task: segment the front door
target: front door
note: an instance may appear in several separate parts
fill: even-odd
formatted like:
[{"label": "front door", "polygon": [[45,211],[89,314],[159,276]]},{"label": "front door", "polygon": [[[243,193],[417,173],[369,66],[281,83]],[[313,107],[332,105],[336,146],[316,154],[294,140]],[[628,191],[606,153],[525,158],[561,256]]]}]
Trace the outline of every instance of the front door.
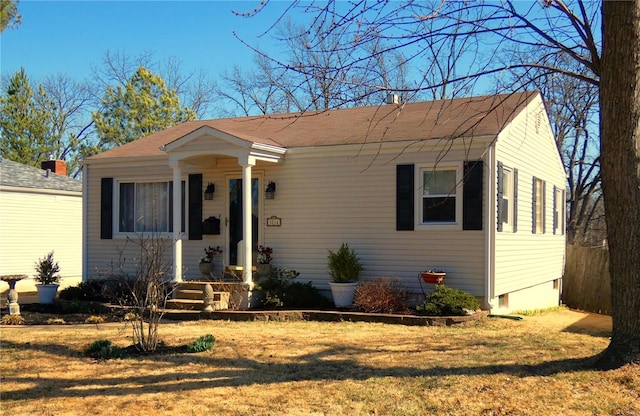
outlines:
[{"label": "front door", "polygon": [[[243,265],[241,245],[239,244],[243,239],[243,230],[244,228],[242,210],[243,198],[243,181],[241,178],[231,177],[227,179],[228,185],[228,211],[227,215],[228,221],[227,233],[228,231],[227,241],[228,265]],[[252,199],[251,203],[252,221],[252,243],[251,241],[252,252],[256,252],[259,239],[260,209],[259,203],[260,185],[259,178],[252,178],[251,185],[251,191]]]}]

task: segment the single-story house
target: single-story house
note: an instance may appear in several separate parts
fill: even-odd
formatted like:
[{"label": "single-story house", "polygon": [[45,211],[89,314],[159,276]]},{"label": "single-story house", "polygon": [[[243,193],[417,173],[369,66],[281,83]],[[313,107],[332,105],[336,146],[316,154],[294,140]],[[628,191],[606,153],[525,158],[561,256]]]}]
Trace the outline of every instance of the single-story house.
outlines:
[{"label": "single-story house", "polygon": [[[82,281],[82,182],[66,176],[66,165],[63,161],[55,160],[42,162],[42,169],[25,165],[0,157],[0,275],[20,274],[30,276],[16,284],[16,291],[21,292],[35,292],[35,262],[54,250],[54,258],[60,265],[61,287],[74,286]],[[0,292],[5,292],[10,288],[6,282],[0,282]]]},{"label": "single-story house", "polygon": [[447,271],[446,285],[471,292],[495,313],[558,305],[565,251],[564,218],[565,173],[540,95],[532,92],[311,112],[186,122],[84,160],[85,208],[84,279],[91,278],[121,254],[126,238],[154,231],[172,237],[173,280],[199,279],[198,262],[206,246],[222,247],[218,267],[241,266],[243,280],[250,286],[258,244],[273,248],[273,266],[298,270],[302,282],[310,281],[320,290],[328,289],[327,253],[346,241],[356,252],[365,268],[361,278],[396,277],[414,293],[433,290],[420,282],[419,273],[429,268]]}]

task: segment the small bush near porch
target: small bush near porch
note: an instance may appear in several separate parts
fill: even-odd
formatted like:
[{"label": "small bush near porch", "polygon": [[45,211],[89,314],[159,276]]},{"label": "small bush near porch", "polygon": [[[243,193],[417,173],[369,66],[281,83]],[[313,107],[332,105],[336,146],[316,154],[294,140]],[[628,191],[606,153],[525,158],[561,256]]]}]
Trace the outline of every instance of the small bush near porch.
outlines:
[{"label": "small bush near porch", "polygon": [[82,352],[91,343],[102,338],[122,347],[132,344],[131,333],[120,324],[69,326],[26,326],[4,327],[0,330],[1,407],[3,414],[21,415],[44,414],[88,416],[118,414],[171,415],[529,415],[639,414],[640,410],[640,366],[629,366],[606,373],[589,369],[592,357],[607,346],[610,329],[580,324],[588,315],[563,310],[529,317],[521,321],[488,318],[468,325],[452,327],[415,327],[365,323],[275,322],[237,322],[207,321],[161,324],[161,338],[169,345],[188,345],[207,333],[216,337],[213,350],[197,353],[160,354],[102,361],[86,357]]}]

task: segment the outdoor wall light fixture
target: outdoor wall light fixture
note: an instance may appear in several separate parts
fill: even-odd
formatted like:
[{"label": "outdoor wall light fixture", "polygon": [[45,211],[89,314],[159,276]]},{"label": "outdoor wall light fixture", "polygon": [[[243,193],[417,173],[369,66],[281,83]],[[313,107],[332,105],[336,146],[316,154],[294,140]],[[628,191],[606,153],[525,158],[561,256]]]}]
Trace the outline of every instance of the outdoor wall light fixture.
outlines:
[{"label": "outdoor wall light fixture", "polygon": [[270,181],[267,186],[265,192],[265,198],[268,199],[274,199],[276,188],[276,183],[275,183],[272,181]]},{"label": "outdoor wall light fixture", "polygon": [[212,183],[208,183],[207,187],[204,193],[204,199],[207,200],[212,200],[215,192],[215,185]]}]

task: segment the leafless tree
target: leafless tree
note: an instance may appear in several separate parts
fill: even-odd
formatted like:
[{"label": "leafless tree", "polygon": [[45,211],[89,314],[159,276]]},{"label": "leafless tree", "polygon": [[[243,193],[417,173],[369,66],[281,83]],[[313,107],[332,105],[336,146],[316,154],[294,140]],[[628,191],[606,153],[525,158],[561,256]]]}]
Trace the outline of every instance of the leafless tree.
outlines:
[{"label": "leafless tree", "polygon": [[141,234],[136,238],[127,238],[125,245],[121,250],[117,267],[113,268],[110,278],[115,280],[120,286],[118,290],[111,294],[117,302],[132,308],[133,316],[129,321],[132,326],[133,338],[137,347],[143,351],[154,351],[159,343],[159,326],[164,313],[166,302],[172,295],[174,286],[167,280],[172,272],[172,264],[168,253],[172,245],[172,239],[160,236],[157,232],[148,234]]},{"label": "leafless tree", "polygon": [[46,77],[42,85],[48,97],[52,102],[50,114],[50,127],[52,132],[58,139],[57,151],[53,156],[59,159],[67,161],[67,169],[71,177],[77,177],[81,171],[78,161],[82,147],[92,140],[92,124],[90,110],[95,103],[95,92],[91,83],[75,80],[66,75],[59,74]]},{"label": "leafless tree", "polygon": [[[502,80],[505,84],[502,88],[507,90],[536,88],[542,95],[555,137],[558,150],[562,157],[568,180],[567,207],[567,235],[569,243],[594,244],[603,240],[605,231],[602,206],[602,195],[599,158],[600,150],[598,117],[599,103],[598,86],[580,79],[559,73],[550,73],[534,68],[521,68],[513,71],[511,77]],[[547,54],[545,50],[519,50],[508,58],[513,62],[541,61]],[[564,68],[574,66],[576,72],[580,71],[580,65],[565,55],[557,55],[554,59],[562,59]]]},{"label": "leafless tree", "polygon": [[196,71],[185,71],[180,60],[172,58],[159,61],[155,59],[153,52],[146,51],[136,56],[130,56],[124,52],[107,50],[101,63],[92,65],[93,81],[99,94],[103,92],[109,87],[114,87],[118,85],[125,86],[127,82],[139,67],[145,67],[160,75],[170,90],[175,90],[183,104],[196,112],[200,119],[209,113],[216,98],[216,84],[203,69]]},{"label": "leafless tree", "polygon": [[[399,51],[389,50],[382,41],[363,44],[359,55],[370,57],[365,61],[348,69],[337,69],[350,59],[354,51],[343,49],[343,34],[337,33],[322,38],[319,44],[313,44],[327,25],[314,28],[314,32],[285,18],[277,27],[275,39],[284,51],[283,62],[276,61],[257,48],[254,47],[256,68],[248,71],[235,66],[231,72],[224,73],[219,95],[234,103],[237,108],[230,115],[270,114],[295,111],[322,110],[345,107],[380,104],[389,93],[396,93],[401,101],[405,102],[412,98],[407,85],[408,70],[405,59]],[[376,79],[375,85],[369,83],[370,79]]]}]

